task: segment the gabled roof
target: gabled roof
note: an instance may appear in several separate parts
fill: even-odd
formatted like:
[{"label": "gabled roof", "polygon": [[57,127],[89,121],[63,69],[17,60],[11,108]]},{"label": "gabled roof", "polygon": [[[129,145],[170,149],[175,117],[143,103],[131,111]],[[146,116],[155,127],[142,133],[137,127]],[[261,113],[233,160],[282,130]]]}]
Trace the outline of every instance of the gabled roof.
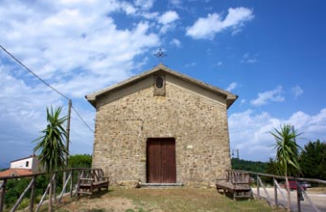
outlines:
[{"label": "gabled roof", "polygon": [[30,156],[18,159],[16,159],[10,162],[17,162],[18,161],[27,159],[32,158],[36,158],[36,155],[34,154],[32,155],[30,155]]},{"label": "gabled roof", "polygon": [[227,108],[229,108],[238,97],[238,96],[235,95],[229,92],[214,86],[208,84],[185,75],[170,69],[161,63],[157,66],[150,70],[140,74],[121,82],[108,87],[98,91],[85,96],[86,99],[95,107],[96,107],[96,102],[98,98],[102,95],[115,91],[128,86],[144,79],[151,75],[152,75],[158,72],[163,73],[169,74],[182,80],[191,83],[204,89],[212,92],[215,93],[225,96],[227,104]]}]

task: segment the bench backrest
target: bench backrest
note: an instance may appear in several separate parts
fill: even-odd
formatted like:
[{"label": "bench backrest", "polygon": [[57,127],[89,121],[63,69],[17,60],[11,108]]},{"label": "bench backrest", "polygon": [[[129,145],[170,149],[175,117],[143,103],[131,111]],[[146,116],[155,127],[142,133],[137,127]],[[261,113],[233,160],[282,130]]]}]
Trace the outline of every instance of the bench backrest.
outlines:
[{"label": "bench backrest", "polygon": [[226,181],[231,183],[234,184],[250,184],[250,175],[247,173],[232,171],[227,171],[226,177]]}]

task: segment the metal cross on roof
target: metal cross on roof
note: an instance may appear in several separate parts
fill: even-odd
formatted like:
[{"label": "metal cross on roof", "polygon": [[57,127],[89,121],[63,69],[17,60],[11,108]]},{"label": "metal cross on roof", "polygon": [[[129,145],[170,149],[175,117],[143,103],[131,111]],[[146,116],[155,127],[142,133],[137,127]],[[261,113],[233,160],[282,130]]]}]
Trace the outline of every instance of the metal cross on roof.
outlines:
[{"label": "metal cross on roof", "polygon": [[164,53],[162,49],[163,48],[159,48],[158,52],[153,55],[160,59],[160,62],[162,62],[163,58],[167,56],[168,55]]}]

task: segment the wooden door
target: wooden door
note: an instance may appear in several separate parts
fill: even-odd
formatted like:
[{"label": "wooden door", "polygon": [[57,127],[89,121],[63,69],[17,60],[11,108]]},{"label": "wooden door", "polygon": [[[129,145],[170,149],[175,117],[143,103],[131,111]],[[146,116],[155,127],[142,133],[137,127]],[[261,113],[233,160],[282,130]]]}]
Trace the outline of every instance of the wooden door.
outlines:
[{"label": "wooden door", "polygon": [[176,169],[175,146],[175,142],[174,138],[151,138],[147,140],[147,183],[176,183]]}]

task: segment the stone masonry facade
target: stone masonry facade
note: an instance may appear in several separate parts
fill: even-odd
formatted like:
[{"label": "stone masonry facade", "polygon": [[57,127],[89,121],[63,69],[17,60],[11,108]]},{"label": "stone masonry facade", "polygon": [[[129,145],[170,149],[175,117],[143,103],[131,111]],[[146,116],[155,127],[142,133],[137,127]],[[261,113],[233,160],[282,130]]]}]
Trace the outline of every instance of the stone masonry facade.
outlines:
[{"label": "stone masonry facade", "polygon": [[177,183],[182,183],[186,186],[209,185],[215,182],[215,179],[222,176],[225,170],[231,168],[228,125],[227,120],[227,107],[226,100],[217,94],[202,89],[168,74],[164,74],[165,95],[154,95],[155,87],[152,75],[139,82],[110,95],[103,95],[96,101],[96,120],[95,139],[93,149],[93,167],[103,169],[106,174],[111,177],[112,183],[123,185],[140,181],[146,182],[146,144],[148,138],[175,138]]}]

